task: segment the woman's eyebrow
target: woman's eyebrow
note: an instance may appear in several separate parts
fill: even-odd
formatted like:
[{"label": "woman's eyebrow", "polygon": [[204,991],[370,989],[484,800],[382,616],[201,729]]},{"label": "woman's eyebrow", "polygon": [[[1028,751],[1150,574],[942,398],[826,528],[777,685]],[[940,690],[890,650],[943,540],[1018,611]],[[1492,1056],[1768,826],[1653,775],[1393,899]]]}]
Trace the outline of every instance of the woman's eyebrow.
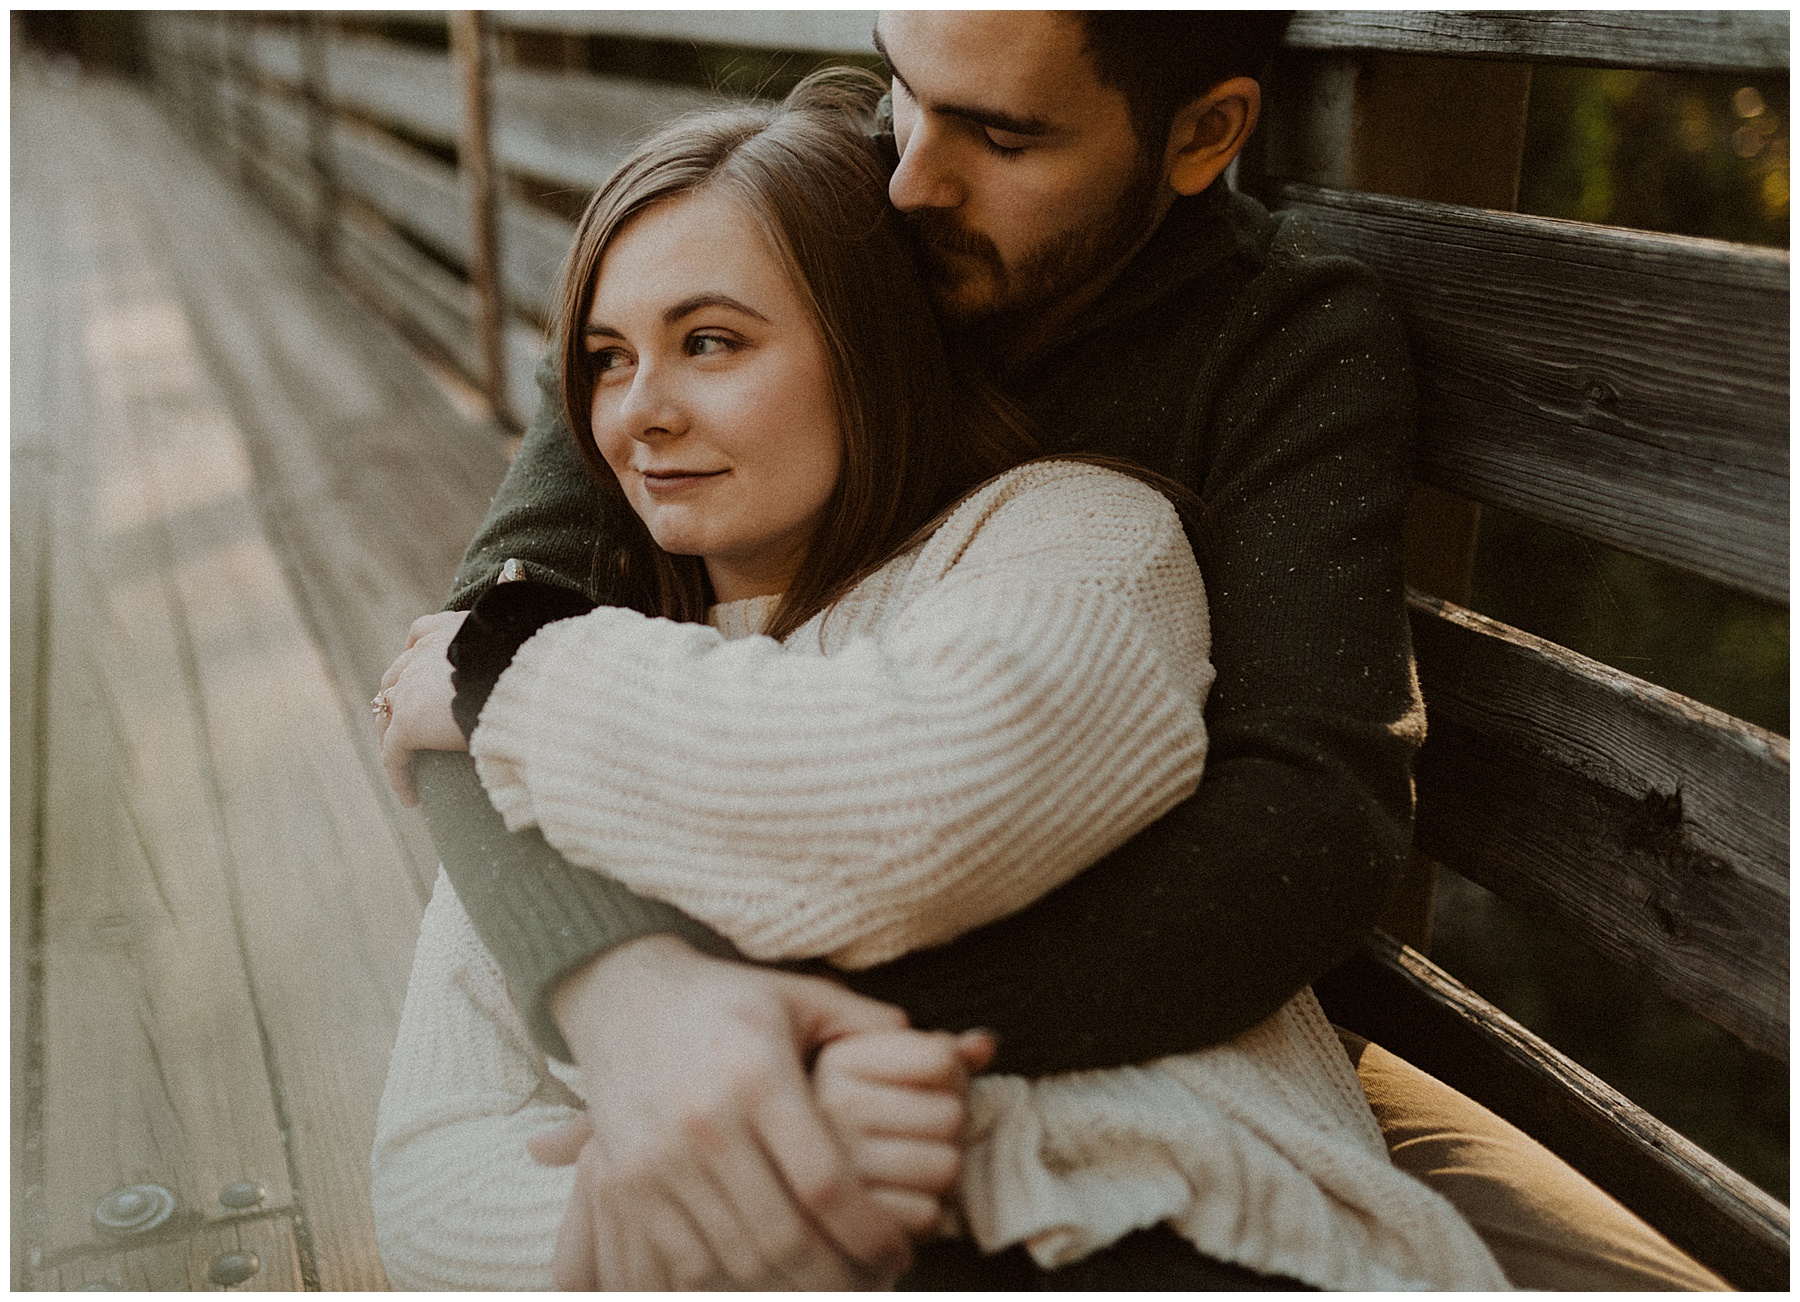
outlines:
[{"label": "woman's eyebrow", "polygon": [[765,323],[769,323],[769,318],[733,297],[722,293],[713,292],[693,295],[674,304],[663,313],[665,324],[672,324],[693,313],[711,307],[722,307],[742,313]]}]

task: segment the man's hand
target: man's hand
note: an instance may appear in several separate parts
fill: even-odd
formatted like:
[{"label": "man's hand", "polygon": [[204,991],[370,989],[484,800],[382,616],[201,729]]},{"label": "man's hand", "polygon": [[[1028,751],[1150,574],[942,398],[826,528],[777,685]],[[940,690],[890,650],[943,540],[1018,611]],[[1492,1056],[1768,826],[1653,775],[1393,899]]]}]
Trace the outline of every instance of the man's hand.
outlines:
[{"label": "man's hand", "polygon": [[948,1033],[898,1030],[851,1035],[827,1045],[818,1056],[813,1073],[814,1095],[875,1201],[890,1211],[916,1240],[932,1234],[942,1221],[942,1198],[954,1189],[960,1174],[970,1072],[981,1071],[992,1059],[996,1044],[989,1032]]},{"label": "man's hand", "polygon": [[417,750],[466,751],[468,745],[452,714],[453,691],[447,649],[466,617],[466,611],[446,611],[422,616],[411,625],[406,646],[385,673],[375,702],[382,763],[390,785],[406,807],[417,806],[418,800],[411,773],[411,758]]},{"label": "man's hand", "polygon": [[[550,1008],[585,1076],[593,1134],[578,1150],[576,1187],[555,1248],[556,1281],[561,1288],[654,1289],[722,1287],[840,1289],[886,1285],[905,1268],[910,1251],[905,1229],[868,1194],[815,1103],[805,1065],[814,1051],[849,1034],[902,1029],[906,1014],[829,982],[712,959],[673,936],[642,936],[606,955],[560,986]],[[539,1157],[566,1156],[580,1135],[565,1133],[538,1144]]]}]

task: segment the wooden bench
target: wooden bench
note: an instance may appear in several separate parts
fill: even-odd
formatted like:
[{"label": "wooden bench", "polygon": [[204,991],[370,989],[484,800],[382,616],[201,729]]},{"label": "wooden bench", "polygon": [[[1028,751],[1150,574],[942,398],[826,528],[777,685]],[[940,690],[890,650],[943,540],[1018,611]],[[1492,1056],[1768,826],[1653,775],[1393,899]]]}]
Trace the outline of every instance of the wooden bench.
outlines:
[{"label": "wooden bench", "polygon": [[[1412,334],[1423,396],[1423,435],[1409,553],[1413,628],[1431,731],[1419,768],[1418,868],[1364,955],[1321,986],[1334,1014],[1519,1124],[1738,1287],[1786,1286],[1788,1210],[1437,968],[1424,954],[1432,861],[1440,861],[1598,951],[1766,1054],[1787,1058],[1788,740],[1465,609],[1480,503],[1489,503],[1784,606],[1787,601],[1787,254],[1513,214],[1532,63],[1697,71],[1763,71],[1788,67],[1785,12],[1592,13],[1304,13],[1297,17],[1270,80],[1265,122],[1237,178],[1273,206],[1300,210],[1383,277]],[[391,13],[336,26],[323,17],[146,16],[154,81],[171,115],[289,220],[344,279],[477,386],[515,422],[530,413],[543,307],[573,224],[523,195],[586,194],[648,125],[709,98],[684,87],[585,72],[587,41],[608,38],[868,56],[871,13],[803,13]],[[511,66],[494,45],[555,49],[562,41],[576,69]]]}]

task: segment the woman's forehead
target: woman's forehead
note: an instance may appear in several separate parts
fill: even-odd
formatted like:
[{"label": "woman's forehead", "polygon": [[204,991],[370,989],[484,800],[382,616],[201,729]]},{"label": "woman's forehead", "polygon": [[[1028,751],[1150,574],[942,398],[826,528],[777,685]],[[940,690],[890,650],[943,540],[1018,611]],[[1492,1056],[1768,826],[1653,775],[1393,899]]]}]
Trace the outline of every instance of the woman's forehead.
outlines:
[{"label": "woman's forehead", "polygon": [[719,295],[748,303],[773,320],[781,309],[799,306],[800,298],[782,261],[756,218],[737,200],[711,186],[662,200],[635,215],[613,236],[600,262],[589,322],[622,312],[655,313],[699,295]]}]

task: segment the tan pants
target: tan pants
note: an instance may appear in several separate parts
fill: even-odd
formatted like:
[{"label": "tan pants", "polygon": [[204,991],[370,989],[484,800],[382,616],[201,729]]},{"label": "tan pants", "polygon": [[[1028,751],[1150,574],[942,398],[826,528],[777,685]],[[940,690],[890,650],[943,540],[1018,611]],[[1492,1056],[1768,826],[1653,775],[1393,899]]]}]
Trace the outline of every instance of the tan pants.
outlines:
[{"label": "tan pants", "polygon": [[1547,1290],[1726,1290],[1730,1287],[1553,1154],[1506,1121],[1379,1046],[1339,1030],[1397,1166],[1423,1181],[1454,1204],[1487,1244],[1510,1281],[1518,1288]]}]

